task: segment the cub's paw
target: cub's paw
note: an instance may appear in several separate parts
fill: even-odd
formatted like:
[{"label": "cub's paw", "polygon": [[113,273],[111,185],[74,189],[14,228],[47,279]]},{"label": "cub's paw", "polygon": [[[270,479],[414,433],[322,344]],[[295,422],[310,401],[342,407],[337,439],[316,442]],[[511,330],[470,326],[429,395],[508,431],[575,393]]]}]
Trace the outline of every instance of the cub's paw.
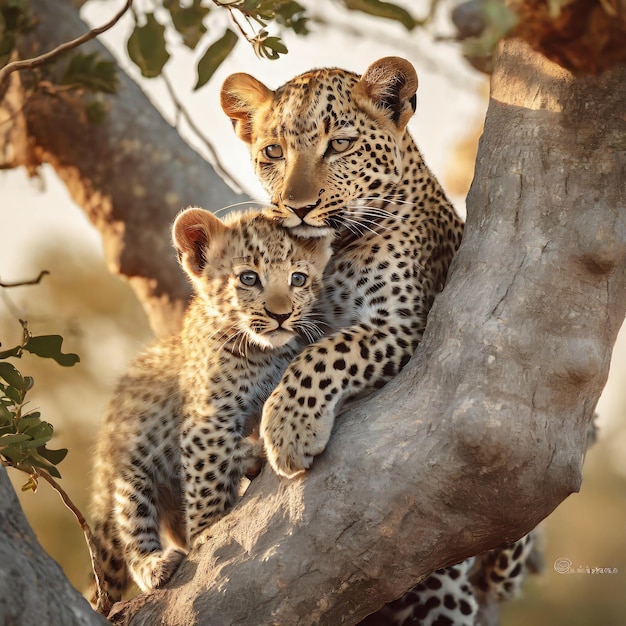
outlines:
[{"label": "cub's paw", "polygon": [[131,567],[133,571],[134,577],[142,591],[147,591],[161,587],[169,581],[178,568],[187,554],[181,549],[170,548],[164,551],[151,553],[147,558],[143,559],[139,566]]},{"label": "cub's paw", "polygon": [[262,417],[260,431],[264,444],[266,457],[276,473],[291,479],[310,467],[314,456],[319,455],[325,448],[332,430],[333,416],[318,412],[308,416],[300,407],[284,406],[279,389],[276,389],[265,404]]},{"label": "cub's paw", "polygon": [[259,437],[258,438],[258,432],[254,438],[249,437],[247,438],[250,442],[251,446],[250,454],[247,458],[244,467],[244,475],[249,479],[255,478],[260,472],[263,466],[266,457],[263,442]]}]

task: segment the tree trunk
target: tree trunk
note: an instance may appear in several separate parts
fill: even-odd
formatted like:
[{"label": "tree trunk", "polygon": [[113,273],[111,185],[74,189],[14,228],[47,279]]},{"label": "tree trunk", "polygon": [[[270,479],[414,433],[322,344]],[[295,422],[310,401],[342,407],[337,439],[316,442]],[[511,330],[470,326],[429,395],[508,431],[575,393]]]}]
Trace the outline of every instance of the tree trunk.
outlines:
[{"label": "tree trunk", "polygon": [[[116,95],[99,95],[109,113],[102,124],[89,123],[84,112],[85,98],[69,92],[40,87],[34,90],[30,75],[13,73],[8,93],[0,95],[0,123],[0,135],[0,168],[8,169],[22,165],[32,170],[43,163],[50,163],[66,185],[75,202],[82,207],[103,238],[106,257],[110,270],[127,278],[147,312],[153,330],[160,336],[166,336],[178,329],[191,289],[179,268],[170,240],[170,226],[179,210],[201,201],[206,209],[217,209],[245,199],[231,190],[206,161],[183,141],[176,130],[166,122],[136,84],[119,70],[119,89]],[[20,42],[19,54],[23,59],[48,50],[89,30],[70,0],[31,0],[31,8],[39,23],[32,36]],[[81,53],[97,52],[103,59],[114,60],[107,50],[95,40],[79,48]]]},{"label": "tree trunk", "polygon": [[108,624],[105,619],[93,611],[86,600],[70,585],[58,564],[48,556],[38,542],[24,515],[5,468],[0,465],[0,623],[13,626],[32,626],[36,624],[45,624],[71,626],[94,626]]},{"label": "tree trunk", "polygon": [[436,299],[419,352],[399,376],[371,398],[354,406],[339,419],[328,448],[303,479],[284,482],[266,468],[234,511],[211,528],[211,539],[192,552],[168,587],[116,608],[116,622],[134,624],[353,624],[402,593],[433,570],[518,538],[529,531],[580,485],[587,427],[607,377],[612,347],[626,311],[626,172],[625,68],[614,69],[597,78],[576,78],[517,40],[503,45],[492,81],[492,95],[470,195],[466,231],[444,292]]}]

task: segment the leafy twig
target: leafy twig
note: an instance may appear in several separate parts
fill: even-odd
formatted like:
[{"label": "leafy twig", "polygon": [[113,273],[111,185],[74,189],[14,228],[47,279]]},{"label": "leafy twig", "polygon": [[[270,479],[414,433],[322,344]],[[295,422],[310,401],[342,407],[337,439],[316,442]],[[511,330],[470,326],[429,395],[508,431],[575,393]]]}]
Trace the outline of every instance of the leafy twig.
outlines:
[{"label": "leafy twig", "polygon": [[33,69],[41,66],[60,55],[81,45],[112,28],[131,7],[133,0],[126,0],[125,4],[122,8],[110,21],[103,25],[93,29],[73,40],[62,44],[50,51],[33,58],[15,61],[9,63],[0,69],[0,87],[11,72],[27,69]]},{"label": "leafy twig", "polygon": [[84,534],[90,555],[91,563],[94,574],[97,591],[97,610],[105,616],[109,613],[111,606],[110,599],[104,587],[104,578],[100,563],[97,557],[97,548],[90,527],[81,512],[58,482],[47,472],[42,469],[37,469],[34,474],[35,482],[38,477],[42,478],[51,485],[54,490],[58,493],[66,507],[73,513]]},{"label": "leafy twig", "polygon": [[222,179],[226,181],[235,189],[240,187],[230,174],[225,170],[210,140],[198,127],[189,113],[177,97],[174,89],[166,73],[163,71],[161,76],[171,99],[175,107],[177,117],[180,116],[185,120],[191,130],[200,140],[204,145],[208,151],[215,170]]},{"label": "leafy twig", "polygon": [[0,281],[0,287],[7,288],[39,284],[43,277],[50,274],[50,272],[46,270],[42,270],[38,276],[34,279],[26,281],[20,281],[12,283],[7,283]]}]

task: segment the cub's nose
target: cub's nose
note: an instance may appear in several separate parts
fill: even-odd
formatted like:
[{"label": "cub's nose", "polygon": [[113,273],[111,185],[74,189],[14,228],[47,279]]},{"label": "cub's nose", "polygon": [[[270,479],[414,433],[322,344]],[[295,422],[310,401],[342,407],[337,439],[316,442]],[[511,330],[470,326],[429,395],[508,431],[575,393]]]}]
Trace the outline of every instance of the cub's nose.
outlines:
[{"label": "cub's nose", "polygon": [[279,327],[292,315],[292,310],[287,313],[277,313],[269,310],[265,307],[265,312],[270,318],[275,319],[278,323]]}]

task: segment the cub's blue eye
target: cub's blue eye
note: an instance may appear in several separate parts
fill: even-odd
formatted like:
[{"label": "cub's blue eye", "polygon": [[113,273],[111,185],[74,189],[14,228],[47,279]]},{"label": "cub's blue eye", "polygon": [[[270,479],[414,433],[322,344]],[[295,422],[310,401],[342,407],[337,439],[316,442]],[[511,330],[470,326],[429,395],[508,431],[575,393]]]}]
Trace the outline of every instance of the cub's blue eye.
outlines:
[{"label": "cub's blue eye", "polygon": [[291,285],[295,287],[302,287],[306,284],[308,276],[304,273],[300,272],[294,272],[291,276]]},{"label": "cub's blue eye", "polygon": [[259,281],[259,277],[257,273],[253,271],[244,271],[239,275],[239,279],[242,284],[246,286],[254,286]]},{"label": "cub's blue eye", "polygon": [[282,147],[278,144],[272,144],[263,148],[262,152],[265,157],[270,160],[275,160],[283,158],[283,151]]}]

